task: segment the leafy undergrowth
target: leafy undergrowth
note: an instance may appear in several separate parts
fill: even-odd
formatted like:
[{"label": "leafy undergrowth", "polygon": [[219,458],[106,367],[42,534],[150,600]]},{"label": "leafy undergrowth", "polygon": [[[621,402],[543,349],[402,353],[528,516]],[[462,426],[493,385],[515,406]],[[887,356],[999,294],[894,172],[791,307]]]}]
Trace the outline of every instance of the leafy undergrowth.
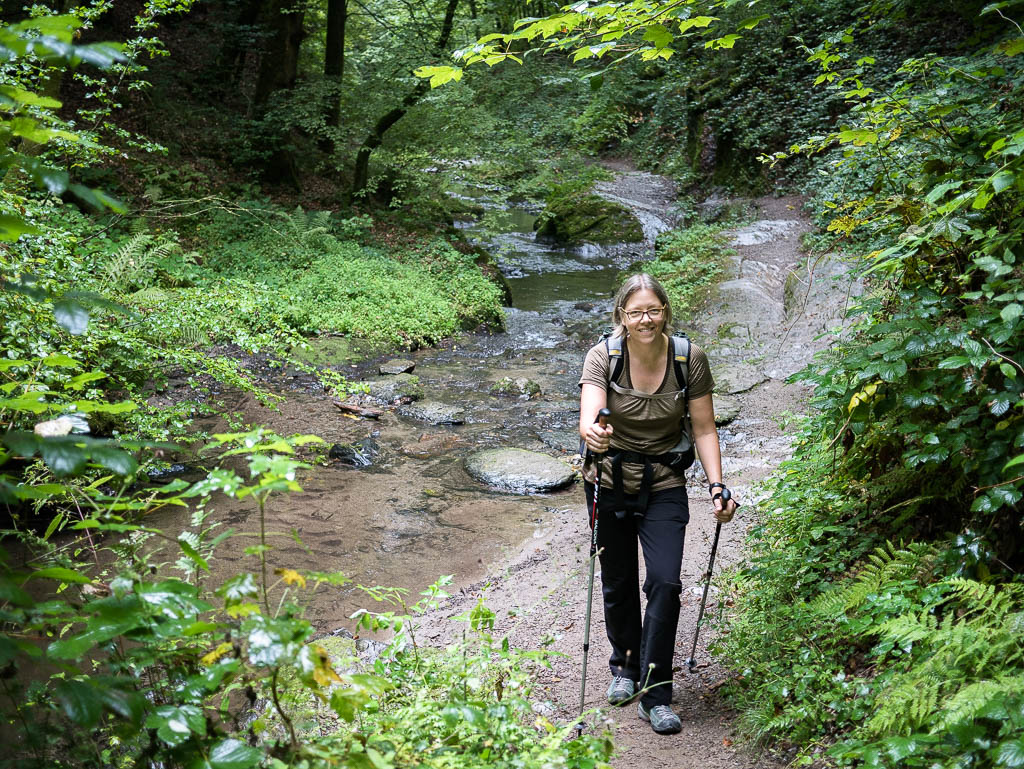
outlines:
[{"label": "leafy undergrowth", "polygon": [[972,531],[936,542],[886,540],[893,531],[911,532],[901,511],[872,503],[873,486],[831,470],[831,455],[809,441],[768,485],[763,520],[751,533],[747,564],[730,574],[726,582],[737,598],[715,651],[737,674],[728,691],[742,712],[741,724],[753,738],[791,747],[798,766],[819,762],[876,767],[1016,767],[1024,757],[1024,649],[1019,642],[1024,626],[1024,585],[994,578],[988,566],[996,559],[980,535]]},{"label": "leafy undergrowth", "polygon": [[[718,650],[739,675],[731,689],[751,735],[790,746],[800,766],[819,762],[874,767],[1019,767],[1024,765],[1024,583],[1020,578],[1024,481],[1024,333],[1024,114],[1003,106],[1024,99],[1023,37],[1018,25],[990,17],[977,22],[986,43],[970,56],[912,58],[882,78],[871,78],[846,48],[856,36],[828,41],[811,52],[828,82],[853,102],[850,118],[831,132],[794,149],[822,154],[830,173],[814,186],[832,244],[866,252],[861,269],[868,290],[853,309],[850,327],[797,378],[816,387],[796,457],[768,484],[761,522],[749,535],[750,560],[727,578],[736,595]],[[868,85],[888,78],[877,92]]]},{"label": "leafy undergrowth", "polygon": [[674,230],[659,235],[656,246],[656,259],[643,263],[642,269],[660,281],[670,297],[675,316],[684,318],[699,310],[709,299],[723,272],[727,259],[733,252],[725,247],[725,239],[722,234],[725,225],[697,224],[684,229]]},{"label": "leafy undergrowth", "polygon": [[[328,214],[285,213],[268,208],[224,207],[186,238],[160,224],[137,219],[130,231],[100,230],[96,222],[66,207],[49,208],[26,201],[31,220],[47,234],[25,237],[0,253],[0,272],[13,283],[0,296],[5,396],[31,397],[32,389],[62,389],[84,372],[103,370],[103,376],[75,380],[74,388],[87,400],[107,393],[134,403],[120,412],[89,415],[93,434],[185,440],[197,415],[222,411],[217,395],[225,386],[252,392],[269,404],[274,399],[244,364],[246,355],[259,353],[318,374],[325,387],[341,394],[347,383],[334,369],[304,365],[289,351],[303,347],[307,336],[325,333],[353,335],[376,347],[416,347],[481,324],[502,325],[501,290],[484,276],[471,255],[464,255],[447,240],[415,238],[393,249],[360,245],[370,217],[337,220]],[[189,383],[188,397],[169,410],[146,405],[171,378]],[[32,382],[25,390],[16,380],[30,373]],[[339,368],[349,361],[332,361]]]}]

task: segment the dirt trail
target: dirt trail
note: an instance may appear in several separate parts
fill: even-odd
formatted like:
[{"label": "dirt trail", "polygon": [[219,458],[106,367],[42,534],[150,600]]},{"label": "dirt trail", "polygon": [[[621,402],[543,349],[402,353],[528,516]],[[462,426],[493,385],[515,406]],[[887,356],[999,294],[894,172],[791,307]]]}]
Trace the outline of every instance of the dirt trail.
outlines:
[{"label": "dirt trail", "polygon": [[[814,336],[838,323],[849,294],[847,285],[820,277],[842,272],[830,263],[818,267],[819,276],[811,285],[794,270],[800,262],[799,235],[811,228],[796,199],[770,198],[751,201],[758,221],[733,233],[735,253],[712,308],[685,324],[692,337],[706,347],[721,392],[730,393],[740,415],[721,430],[725,478],[743,505],[733,522],[723,527],[716,570],[741,558],[742,538],[758,517],[753,487],[789,455],[789,438],[783,428],[788,414],[802,410],[807,394],[803,387],[782,381],[829,341]],[[430,644],[443,645],[461,631],[450,619],[472,607],[480,596],[496,614],[495,634],[524,649],[538,648],[543,638],[553,638],[550,648],[567,655],[541,674],[535,710],[559,724],[575,717],[579,694],[589,531],[581,490],[573,496],[556,498],[562,508],[513,557],[488,567],[488,577],[462,589],[424,620],[420,637]],[[685,662],[692,642],[700,596],[700,577],[705,570],[714,529],[705,483],[699,466],[693,469],[689,492],[691,518],[682,568],[683,595],[677,643],[673,705],[685,723],[681,735],[657,736],[636,715],[635,705],[611,709],[603,701],[610,674],[606,662],[609,652],[600,604],[599,573],[595,592],[586,706],[601,709],[596,719],[612,729],[618,750],[614,766],[651,769],[686,767],[773,767],[774,759],[737,746],[733,716],[715,692],[728,674],[707,655],[708,630],[703,630],[696,673],[686,673]],[[717,597],[712,593],[707,611],[719,611]],[[634,184],[635,172],[620,175],[624,184]]]}]

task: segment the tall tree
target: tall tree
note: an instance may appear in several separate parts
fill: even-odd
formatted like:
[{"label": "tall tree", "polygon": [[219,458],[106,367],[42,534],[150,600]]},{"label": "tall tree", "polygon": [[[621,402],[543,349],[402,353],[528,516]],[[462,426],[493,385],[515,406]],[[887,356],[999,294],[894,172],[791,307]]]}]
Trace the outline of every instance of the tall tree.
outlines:
[{"label": "tall tree", "polygon": [[265,0],[260,10],[260,17],[262,24],[269,34],[260,58],[259,73],[253,101],[257,106],[264,105],[273,91],[293,88],[297,78],[300,46],[304,35],[303,22],[304,18],[303,3],[296,0]]},{"label": "tall tree", "polygon": [[[399,105],[389,111],[379,118],[361,145],[356,157],[352,191],[354,197],[365,191],[369,177],[369,163],[372,153],[383,143],[384,135],[392,127],[430,90],[429,80],[421,79],[402,100]],[[452,31],[459,0],[448,0],[439,35],[433,48],[438,56],[444,57]]]},{"label": "tall tree", "polygon": [[325,42],[325,51],[324,74],[329,84],[333,85],[330,96],[330,104],[327,114],[327,125],[335,127],[339,126],[340,108],[341,85],[344,72],[345,56],[345,37],[348,14],[348,0],[328,0]]}]

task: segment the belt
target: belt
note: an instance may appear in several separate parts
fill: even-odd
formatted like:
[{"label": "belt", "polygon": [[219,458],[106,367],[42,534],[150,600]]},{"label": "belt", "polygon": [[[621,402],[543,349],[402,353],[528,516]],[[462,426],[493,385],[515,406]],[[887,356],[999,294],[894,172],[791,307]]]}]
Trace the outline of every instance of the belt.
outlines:
[{"label": "belt", "polygon": [[[674,467],[682,463],[682,455],[676,451],[660,454],[646,454],[615,449],[611,449],[607,453],[611,460],[613,487],[616,508],[615,517],[623,519],[628,511],[637,516],[643,516],[647,509],[651,485],[653,478],[653,463]],[[628,503],[625,498],[622,468],[623,462],[643,465],[643,470],[640,490],[635,503]]]}]

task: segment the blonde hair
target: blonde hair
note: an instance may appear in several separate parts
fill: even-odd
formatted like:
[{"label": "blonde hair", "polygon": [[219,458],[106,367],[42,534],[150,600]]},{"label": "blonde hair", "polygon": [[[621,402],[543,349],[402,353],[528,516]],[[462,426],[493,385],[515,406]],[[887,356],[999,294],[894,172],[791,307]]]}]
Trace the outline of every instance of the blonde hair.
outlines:
[{"label": "blonde hair", "polygon": [[665,312],[662,329],[664,333],[671,334],[672,326],[672,312],[670,303],[667,293],[660,283],[651,275],[644,273],[637,273],[626,279],[615,296],[612,318],[614,328],[613,335],[617,337],[625,337],[626,330],[622,314],[622,308],[632,295],[641,290],[647,289],[652,291],[665,308]]}]

